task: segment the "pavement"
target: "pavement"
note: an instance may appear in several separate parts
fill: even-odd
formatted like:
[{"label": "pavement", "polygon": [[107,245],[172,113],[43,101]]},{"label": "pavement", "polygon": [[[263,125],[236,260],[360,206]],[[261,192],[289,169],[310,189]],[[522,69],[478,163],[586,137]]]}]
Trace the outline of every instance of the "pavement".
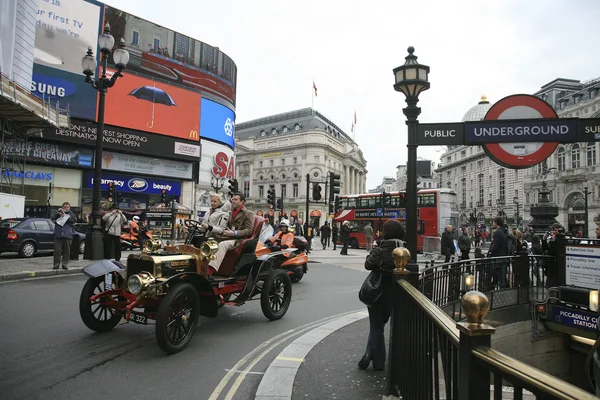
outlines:
[{"label": "pavement", "polygon": [[[392,399],[385,396],[387,382],[386,371],[373,371],[371,366],[366,370],[360,370],[357,365],[365,350],[369,328],[367,308],[349,313],[321,325],[301,336],[287,346],[272,361],[262,378],[255,396],[255,400],[312,399],[346,399],[350,400],[379,399]],[[69,270],[52,270],[52,259],[46,255],[27,259],[18,258],[11,254],[1,254],[0,259],[0,282],[4,281],[77,274],[91,261],[82,259],[69,262]],[[364,249],[349,249],[347,257],[340,255],[339,250],[315,248],[309,256],[310,263],[331,264],[362,271],[367,275],[364,264],[367,253]],[[309,266],[309,274],[318,272],[318,266]],[[386,344],[389,343],[389,323],[386,327]],[[419,261],[428,261],[432,258],[419,255]],[[123,252],[123,259],[127,257],[130,252]]]}]

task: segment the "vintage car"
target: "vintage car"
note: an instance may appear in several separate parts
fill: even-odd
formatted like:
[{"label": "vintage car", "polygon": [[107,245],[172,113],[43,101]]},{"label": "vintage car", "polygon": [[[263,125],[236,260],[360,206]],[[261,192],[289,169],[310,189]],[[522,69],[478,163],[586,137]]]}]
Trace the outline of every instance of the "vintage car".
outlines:
[{"label": "vintage car", "polygon": [[263,218],[256,216],[254,225],[253,236],[243,240],[237,248],[227,253],[218,272],[208,276],[208,262],[214,257],[217,250],[217,242],[208,238],[196,246],[191,244],[196,232],[200,229],[200,222],[190,220],[187,224],[191,231],[185,244],[163,247],[159,240],[147,241],[141,254],[130,254],[125,265],[114,261],[104,260],[93,262],[84,268],[83,273],[89,277],[83,288],[80,298],[80,315],[85,325],[93,331],[101,332],[110,330],[120,323],[148,324],[149,320],[155,320],[155,335],[160,348],[170,354],[179,352],[185,348],[193,336],[199,316],[216,317],[220,306],[238,306],[256,298],[260,298],[262,312],[269,320],[278,320],[284,316],[291,302],[292,286],[289,271],[275,268],[275,263],[269,261],[276,253],[257,257],[256,249]]}]

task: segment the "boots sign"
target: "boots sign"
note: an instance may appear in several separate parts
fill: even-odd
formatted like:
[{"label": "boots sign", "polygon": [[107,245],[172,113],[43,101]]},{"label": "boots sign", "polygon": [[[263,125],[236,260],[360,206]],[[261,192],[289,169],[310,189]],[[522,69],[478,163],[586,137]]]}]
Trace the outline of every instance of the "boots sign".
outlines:
[{"label": "boots sign", "polygon": [[445,145],[481,145],[488,156],[497,163],[508,168],[516,169],[527,168],[540,163],[549,157],[556,149],[559,143],[568,143],[594,141],[600,141],[600,119],[559,118],[555,110],[542,99],[531,95],[513,95],[501,99],[490,108],[482,121],[458,123],[442,123],[418,124],[416,145],[434,146]]}]

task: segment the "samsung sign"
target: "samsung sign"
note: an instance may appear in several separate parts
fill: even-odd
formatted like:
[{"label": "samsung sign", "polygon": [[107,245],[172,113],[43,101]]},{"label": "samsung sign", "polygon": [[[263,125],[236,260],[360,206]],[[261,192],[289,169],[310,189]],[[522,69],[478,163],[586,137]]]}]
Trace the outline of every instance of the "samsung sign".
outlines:
[{"label": "samsung sign", "polygon": [[200,135],[200,139],[208,139],[223,143],[232,148],[234,147],[235,114],[232,110],[222,105],[207,99],[203,98],[201,102]]},{"label": "samsung sign", "polygon": [[[103,172],[102,175],[101,190],[106,190],[109,183],[113,183],[119,192],[153,194],[161,194],[162,190],[166,190],[168,195],[181,195],[181,182],[147,177],[142,178],[142,177],[121,176],[114,174],[107,174]],[[93,188],[93,173],[89,172],[86,177],[86,182],[87,188]]]}]

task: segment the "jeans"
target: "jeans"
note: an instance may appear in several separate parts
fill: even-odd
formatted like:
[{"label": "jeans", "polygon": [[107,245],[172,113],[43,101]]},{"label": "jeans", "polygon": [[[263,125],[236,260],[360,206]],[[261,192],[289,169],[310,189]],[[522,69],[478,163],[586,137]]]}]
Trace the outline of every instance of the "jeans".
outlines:
[{"label": "jeans", "polygon": [[54,241],[53,268],[58,269],[61,263],[61,257],[62,259],[62,268],[67,269],[70,258],[70,250],[72,239],[62,238],[55,238]]},{"label": "jeans", "polygon": [[329,236],[321,236],[321,243],[324,249],[329,246],[329,242],[330,238]]},{"label": "jeans", "polygon": [[366,248],[367,252],[370,252],[372,250],[373,238],[372,236],[366,236]]},{"label": "jeans", "polygon": [[115,261],[120,261],[121,257],[121,243],[120,236],[106,235],[104,238],[104,255],[105,259],[113,259],[113,255]]},{"label": "jeans", "polygon": [[347,249],[348,251],[348,240],[343,240],[343,245],[342,249],[340,253],[342,255],[346,255],[348,254]]},{"label": "jeans", "polygon": [[386,358],[386,350],[384,334],[384,328],[390,317],[391,312],[391,308],[387,301],[379,301],[372,307],[368,307],[370,329],[367,344],[366,353],[370,355],[374,369],[383,369]]}]

